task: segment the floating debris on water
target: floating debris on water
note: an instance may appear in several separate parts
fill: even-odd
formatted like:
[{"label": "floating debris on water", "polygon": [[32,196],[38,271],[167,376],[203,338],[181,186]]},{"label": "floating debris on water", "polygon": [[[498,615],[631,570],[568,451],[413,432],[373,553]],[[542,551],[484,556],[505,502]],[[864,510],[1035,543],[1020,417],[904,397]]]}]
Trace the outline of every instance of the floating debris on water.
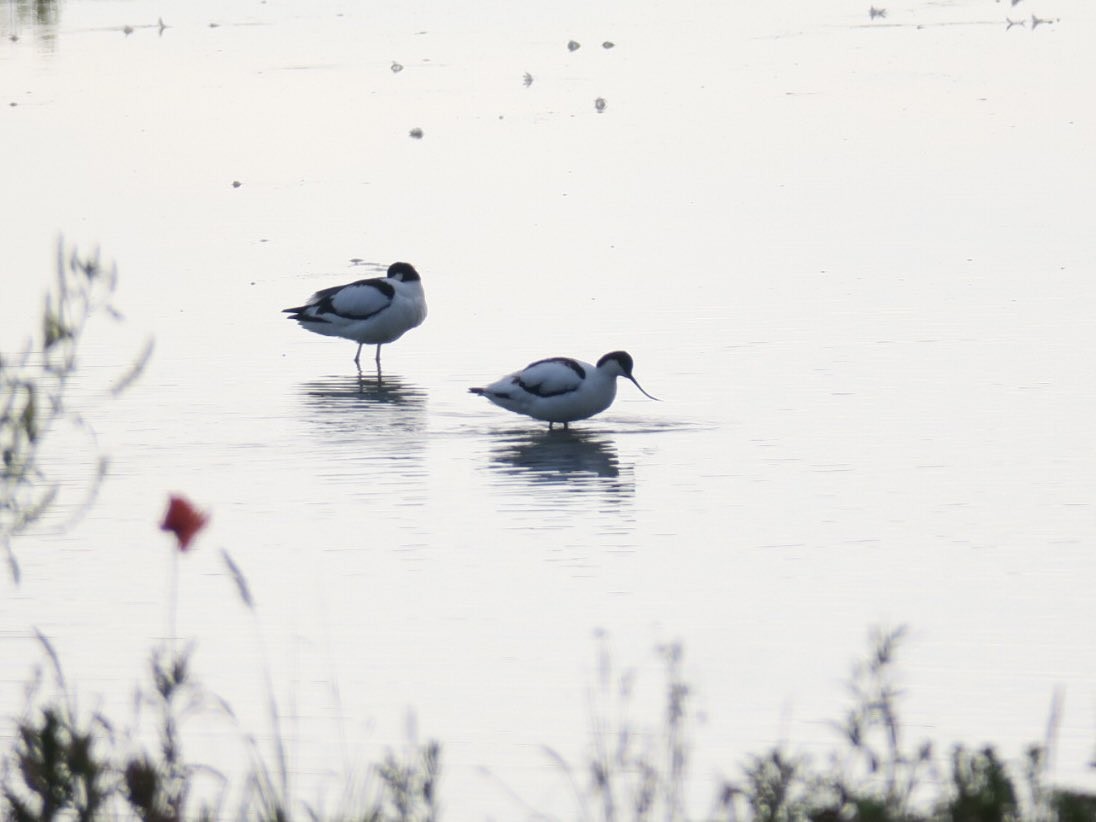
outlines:
[{"label": "floating debris on water", "polygon": [[887,13],[886,9],[873,7],[869,7],[869,18],[873,20],[877,18],[885,18]]},{"label": "floating debris on water", "polygon": [[1006,17],[1006,31],[1010,29],[1015,26],[1019,26],[1026,29],[1026,20],[1013,20]]},{"label": "floating debris on water", "polygon": [[164,31],[168,26],[164,22],[161,16],[158,20],[158,31],[159,35],[162,35]]},{"label": "floating debris on water", "polygon": [[132,26],[127,24],[122,29],[123,33],[127,36],[131,35],[133,33],[134,29]]},{"label": "floating debris on water", "polygon": [[233,188],[238,188],[242,186],[241,182],[237,180],[234,180],[231,184]]},{"label": "floating debris on water", "polygon": [[403,65],[395,61],[394,60],[391,64],[390,68],[393,73],[398,73],[405,69]]},{"label": "floating debris on water", "polygon": [[530,87],[534,80],[533,76],[529,72],[525,72],[523,76],[523,85],[526,87]]},{"label": "floating debris on water", "polygon": [[567,47],[569,51],[573,52],[577,50],[581,47],[581,44],[574,40],[570,40],[567,44]]},{"label": "floating debris on water", "polygon": [[423,130],[417,127],[413,128],[409,131],[409,136],[414,139],[422,139],[423,135]]},{"label": "floating debris on water", "polygon": [[615,47],[615,43],[607,40],[602,43],[602,47],[607,50]]},{"label": "floating debris on water", "polygon": [[605,111],[607,104],[605,99],[601,97],[597,97],[594,103],[594,106],[597,112],[601,113]]}]

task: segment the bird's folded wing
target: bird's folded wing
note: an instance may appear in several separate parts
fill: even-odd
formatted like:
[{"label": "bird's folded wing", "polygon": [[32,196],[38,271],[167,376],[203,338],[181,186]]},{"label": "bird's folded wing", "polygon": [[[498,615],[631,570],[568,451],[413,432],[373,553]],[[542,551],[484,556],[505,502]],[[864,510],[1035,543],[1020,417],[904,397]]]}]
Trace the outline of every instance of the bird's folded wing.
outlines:
[{"label": "bird's folded wing", "polygon": [[317,308],[321,311],[335,314],[346,319],[367,319],[391,305],[395,295],[395,290],[392,285],[381,279],[360,281],[334,290],[330,293],[318,292]]},{"label": "bird's folded wing", "polygon": [[561,360],[546,360],[532,364],[516,375],[522,388],[532,394],[543,397],[554,396],[574,391],[582,384],[582,377],[574,368]]}]

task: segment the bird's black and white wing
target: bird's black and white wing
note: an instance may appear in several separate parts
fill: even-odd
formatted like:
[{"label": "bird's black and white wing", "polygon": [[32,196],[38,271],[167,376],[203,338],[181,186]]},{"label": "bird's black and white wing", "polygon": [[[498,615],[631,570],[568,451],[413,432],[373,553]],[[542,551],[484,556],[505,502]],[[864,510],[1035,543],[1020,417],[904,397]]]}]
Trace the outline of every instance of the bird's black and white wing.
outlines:
[{"label": "bird's black and white wing", "polygon": [[582,384],[586,376],[586,370],[582,364],[570,358],[558,357],[534,362],[513,376],[514,382],[526,392],[538,397],[553,397],[576,391]]},{"label": "bird's black and white wing", "polygon": [[364,320],[371,318],[388,308],[392,303],[396,294],[394,286],[381,277],[359,281],[346,285],[321,290],[312,295],[304,306],[284,310],[288,313],[295,314],[290,318],[305,322],[330,322]]}]

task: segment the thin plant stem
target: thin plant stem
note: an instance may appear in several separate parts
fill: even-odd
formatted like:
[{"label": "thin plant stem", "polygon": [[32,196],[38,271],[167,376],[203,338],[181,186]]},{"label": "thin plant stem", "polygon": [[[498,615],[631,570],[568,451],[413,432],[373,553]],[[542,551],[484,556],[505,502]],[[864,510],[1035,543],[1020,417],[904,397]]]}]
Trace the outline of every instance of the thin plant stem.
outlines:
[{"label": "thin plant stem", "polygon": [[174,660],[176,637],[179,565],[179,550],[172,550],[172,558],[169,569],[168,619],[167,630],[167,644],[170,658]]}]

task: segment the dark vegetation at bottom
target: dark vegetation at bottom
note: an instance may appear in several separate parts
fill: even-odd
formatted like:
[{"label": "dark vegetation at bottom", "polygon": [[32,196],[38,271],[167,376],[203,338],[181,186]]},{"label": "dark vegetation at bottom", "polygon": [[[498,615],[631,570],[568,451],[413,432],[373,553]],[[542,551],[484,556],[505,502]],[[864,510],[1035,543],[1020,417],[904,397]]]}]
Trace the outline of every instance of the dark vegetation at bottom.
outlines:
[{"label": "dark vegetation at bottom", "polygon": [[[895,684],[895,652],[903,634],[901,630],[873,635],[871,653],[855,665],[849,682],[850,704],[843,720],[834,724],[839,739],[823,767],[779,748],[747,758],[736,777],[713,785],[713,803],[700,814],[687,808],[689,689],[683,675],[680,645],[659,648],[666,676],[663,716],[651,725],[626,718],[634,682],[630,674],[616,675],[604,645],[588,754],[576,767],[556,751],[545,749],[546,759],[569,777],[577,820],[721,820],[749,822],[1089,822],[1096,819],[1096,795],[1048,785],[1048,744],[1030,746],[1016,774],[991,745],[975,748],[956,745],[942,763],[928,740],[907,744],[899,715],[899,692]],[[0,752],[0,794],[3,820],[27,822],[132,818],[152,822],[233,818],[274,822],[301,818],[375,822],[432,822],[441,818],[442,754],[438,742],[410,746],[402,756],[390,753],[347,790],[347,805],[329,814],[291,796],[281,739],[265,760],[249,737],[252,762],[243,786],[231,786],[220,773],[184,758],[181,729],[184,718],[199,706],[217,705],[232,722],[230,709],[203,691],[191,671],[191,650],[158,649],[150,660],[151,685],[142,696],[155,714],[156,746],[142,747],[132,729],[123,732],[104,716],[80,716],[51,644],[39,634],[59,693],[46,699],[31,698],[8,750]],[[520,818],[548,819],[533,808],[514,812]],[[475,815],[474,808],[452,809],[460,819]]]}]

